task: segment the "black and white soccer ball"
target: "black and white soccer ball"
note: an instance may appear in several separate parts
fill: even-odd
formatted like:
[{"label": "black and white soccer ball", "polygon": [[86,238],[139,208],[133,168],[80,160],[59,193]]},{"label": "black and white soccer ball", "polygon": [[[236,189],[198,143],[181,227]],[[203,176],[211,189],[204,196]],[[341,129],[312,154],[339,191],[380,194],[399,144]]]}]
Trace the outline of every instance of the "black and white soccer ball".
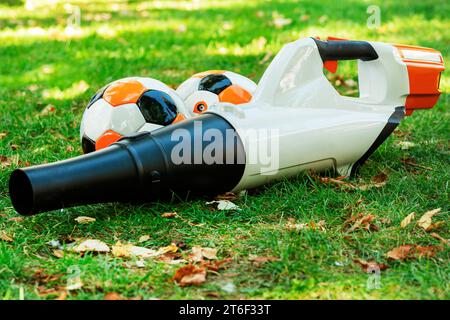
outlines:
[{"label": "black and white soccer ball", "polygon": [[159,128],[185,119],[189,114],[185,109],[184,103],[175,91],[163,83],[155,79],[140,77],[131,77],[115,81],[102,88],[93,96],[84,112],[80,129],[80,134],[83,151],[87,153],[104,148],[115,142],[124,136],[143,131],[152,131]]}]

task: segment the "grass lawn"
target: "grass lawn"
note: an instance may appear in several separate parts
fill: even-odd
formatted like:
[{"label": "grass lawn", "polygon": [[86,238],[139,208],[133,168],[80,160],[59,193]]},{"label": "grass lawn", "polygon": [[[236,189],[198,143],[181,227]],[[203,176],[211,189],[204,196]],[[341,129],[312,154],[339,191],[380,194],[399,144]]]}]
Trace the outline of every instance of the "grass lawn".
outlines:
[{"label": "grass lawn", "polygon": [[[437,106],[431,111],[417,112],[404,120],[394,134],[370,158],[356,177],[345,180],[355,186],[371,183],[373,177],[383,173],[387,175],[387,184],[366,190],[354,189],[306,175],[249,192],[233,201],[242,208],[240,212],[214,211],[203,199],[136,206],[113,204],[78,207],[19,219],[9,201],[7,184],[10,173],[18,167],[65,159],[81,154],[78,128],[82,113],[91,95],[108,81],[132,75],[154,77],[174,87],[194,73],[210,69],[229,69],[258,81],[271,59],[285,43],[306,36],[329,36],[426,46],[441,50],[446,61],[450,61],[450,2],[445,0],[405,1],[279,1],[188,2],[92,1],[73,1],[81,10],[81,29],[65,30],[70,9],[61,3],[25,10],[22,5],[0,5],[0,239],[0,299],[52,299],[60,296],[67,283],[77,271],[84,286],[68,293],[65,299],[101,299],[113,292],[127,298],[195,299],[234,298],[306,299],[450,299],[450,247],[416,225],[418,218],[428,210],[442,208],[432,220],[445,222],[434,233],[449,239],[449,180],[450,79],[448,71],[444,72],[441,82],[442,95]],[[56,252],[47,242],[55,240],[68,244],[73,239],[98,239],[111,246],[120,241],[156,249],[176,242],[180,258],[186,258],[194,246],[218,248],[218,259],[230,259],[221,270],[208,272],[206,281],[199,286],[181,287],[171,280],[179,266],[154,259],[147,259],[144,266],[137,267],[135,260],[115,257],[111,254],[81,254]],[[407,244],[436,248],[432,256],[392,261],[386,255],[392,248]],[[352,228],[345,221],[359,214],[373,216],[370,230]],[[356,262],[357,258],[389,266],[378,276],[370,275]],[[381,26],[367,28],[367,7],[373,4],[380,6]],[[293,225],[305,223],[317,225],[323,219],[325,227],[294,230]],[[411,212],[416,212],[416,219],[404,229],[399,224]],[[96,219],[94,223],[80,224],[73,220],[79,216],[89,216]],[[355,76],[352,68],[342,68],[337,72],[345,78]],[[175,218],[162,218],[164,212],[178,212]],[[379,279],[379,288],[367,286],[374,279]],[[413,146],[402,149],[399,142],[413,142]],[[142,235],[150,235],[144,242],[137,242]]]}]

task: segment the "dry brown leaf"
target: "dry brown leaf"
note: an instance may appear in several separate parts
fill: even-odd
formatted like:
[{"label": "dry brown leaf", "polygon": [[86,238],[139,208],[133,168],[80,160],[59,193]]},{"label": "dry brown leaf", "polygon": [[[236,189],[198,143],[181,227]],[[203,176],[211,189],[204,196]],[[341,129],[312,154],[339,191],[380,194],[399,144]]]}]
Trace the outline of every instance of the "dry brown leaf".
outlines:
[{"label": "dry brown leaf", "polygon": [[437,239],[443,243],[447,245],[450,245],[450,240],[444,238],[438,234],[433,232],[429,235],[436,239]]},{"label": "dry brown leaf", "polygon": [[207,273],[205,268],[196,266],[191,264],[179,268],[173,277],[173,280],[181,287],[192,285],[199,285],[206,281],[206,275]]},{"label": "dry brown leaf", "polygon": [[2,240],[8,242],[12,242],[14,241],[13,237],[8,235],[5,231],[0,231],[0,240]]},{"label": "dry brown leaf", "polygon": [[400,224],[401,228],[404,228],[412,222],[415,218],[415,212],[412,212],[403,219]]},{"label": "dry brown leaf", "polygon": [[13,217],[9,219],[9,221],[20,222],[22,222],[24,219],[21,217]]},{"label": "dry brown leaf", "polygon": [[403,245],[395,248],[391,250],[387,253],[387,257],[396,260],[401,260],[417,258],[429,258],[435,256],[436,252],[442,250],[442,247],[434,246],[429,246],[411,245]]},{"label": "dry brown leaf", "polygon": [[221,269],[224,269],[224,265],[232,261],[232,259],[230,258],[225,258],[227,259],[219,260],[214,260],[202,261],[200,264],[201,266],[207,268],[205,269],[213,271],[217,272]]},{"label": "dry brown leaf", "polygon": [[58,296],[59,297],[57,297],[53,300],[64,300],[66,299],[68,294],[66,290],[62,290]]},{"label": "dry brown leaf", "polygon": [[421,246],[417,245],[415,249],[418,257],[423,257],[427,258],[432,257],[436,254],[437,251],[441,251],[442,249],[442,247],[436,246]]},{"label": "dry brown leaf", "polygon": [[127,258],[134,257],[144,258],[142,259],[160,256],[167,253],[175,253],[178,249],[177,245],[172,244],[168,246],[160,248],[157,250],[150,249],[143,247],[135,246],[131,244],[123,244],[119,242],[112,247],[112,254],[116,257],[123,257]]},{"label": "dry brown leaf", "polygon": [[384,183],[388,180],[388,175],[383,172],[382,172],[377,175],[373,177],[372,176],[372,181],[377,184]]},{"label": "dry brown leaf", "polygon": [[265,256],[249,255],[249,260],[255,264],[262,264],[268,262],[278,261],[281,260],[277,257],[269,256]]},{"label": "dry brown leaf", "polygon": [[148,258],[153,257],[157,255],[157,251],[150,249],[142,247],[131,245],[133,244],[123,244],[119,242],[112,246],[112,254],[116,257],[123,257],[128,258],[133,257]]},{"label": "dry brown leaf", "polygon": [[110,252],[110,248],[103,242],[99,240],[93,239],[88,239],[73,247],[72,251],[81,253],[88,252],[94,252],[103,253]]},{"label": "dry brown leaf", "polygon": [[417,224],[422,228],[427,231],[428,231],[432,224],[432,220],[433,216],[440,212],[442,208],[438,208],[433,210],[428,211],[418,220]]},{"label": "dry brown leaf", "polygon": [[144,235],[140,237],[139,236],[138,242],[140,243],[148,241],[151,237],[148,235]]},{"label": "dry brown leaf", "polygon": [[104,299],[105,300],[128,300],[119,294],[115,292],[109,292],[105,294]]},{"label": "dry brown leaf", "polygon": [[96,221],[96,219],[91,217],[85,216],[80,216],[74,219],[77,223],[82,224],[88,224]]},{"label": "dry brown leaf", "polygon": [[0,166],[2,169],[5,168],[12,166],[12,165],[17,166],[22,162],[19,160],[19,156],[20,155],[16,154],[9,157],[8,157],[1,155],[0,156]]},{"label": "dry brown leaf", "polygon": [[203,257],[210,260],[217,259],[217,249],[215,248],[202,248],[202,253]]},{"label": "dry brown leaf", "polygon": [[198,262],[203,261],[203,257],[210,260],[217,259],[217,249],[213,248],[204,248],[199,246],[195,246],[191,248],[192,253],[189,256],[189,260],[193,262]]},{"label": "dry brown leaf", "polygon": [[391,250],[387,253],[387,257],[390,258],[394,260],[403,260],[407,258],[410,254],[411,249],[415,248],[414,247],[413,245],[402,245]]},{"label": "dry brown leaf", "polygon": [[172,218],[177,216],[177,213],[175,212],[168,212],[161,214],[161,217],[166,218]]},{"label": "dry brown leaf", "polygon": [[438,229],[445,224],[445,221],[438,221],[436,222],[431,224],[426,230],[427,232]]},{"label": "dry brown leaf", "polygon": [[381,263],[379,264],[372,260],[368,261],[361,259],[358,258],[353,261],[357,264],[366,272],[369,270],[378,270],[382,271],[387,269],[388,267],[388,265]]},{"label": "dry brown leaf", "polygon": [[359,213],[358,215],[352,217],[345,222],[345,225],[351,225],[351,226],[348,230],[348,232],[352,232],[357,230],[359,229],[363,229],[369,231],[377,231],[380,229],[373,222],[376,218],[377,217],[371,214],[364,215],[363,213]]}]

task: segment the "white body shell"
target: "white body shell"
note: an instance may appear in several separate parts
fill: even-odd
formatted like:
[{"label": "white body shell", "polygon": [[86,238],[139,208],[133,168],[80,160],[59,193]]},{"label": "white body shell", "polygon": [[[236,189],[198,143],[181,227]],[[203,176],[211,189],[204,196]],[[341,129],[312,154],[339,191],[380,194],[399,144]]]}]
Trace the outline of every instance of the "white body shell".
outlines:
[{"label": "white body shell", "polygon": [[[396,48],[387,44],[370,42],[380,58],[365,62],[358,60],[360,98],[342,97],[328,81],[323,72],[323,64],[317,47],[313,39],[307,38],[286,45],[274,59],[264,74],[250,103],[237,106],[222,104],[215,105],[208,112],[217,113],[229,121],[237,130],[244,143],[247,158],[244,174],[234,191],[259,186],[271,180],[296,175],[302,170],[313,169],[319,171],[334,168],[341,174],[348,175],[356,161],[362,157],[380,134],[397,107],[404,106],[409,90],[408,75],[406,65],[399,57]],[[265,140],[268,145],[278,146],[277,154],[272,153],[271,157],[279,157],[275,166],[269,166],[260,159],[248,159],[256,144],[255,133],[266,131],[268,135],[265,139],[258,137],[257,141]]]}]

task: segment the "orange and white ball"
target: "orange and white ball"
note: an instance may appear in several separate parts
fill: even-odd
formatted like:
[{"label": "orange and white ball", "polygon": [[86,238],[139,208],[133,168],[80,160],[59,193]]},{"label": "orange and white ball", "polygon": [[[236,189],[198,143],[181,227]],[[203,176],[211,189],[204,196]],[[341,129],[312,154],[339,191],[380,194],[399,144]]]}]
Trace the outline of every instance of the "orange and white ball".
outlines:
[{"label": "orange and white ball", "polygon": [[235,104],[242,104],[250,101],[257,87],[256,83],[246,77],[230,71],[220,70],[212,70],[199,73],[194,75],[185,81],[178,87],[176,91],[185,103],[186,109],[193,117],[205,111],[212,105],[221,102],[225,102]]},{"label": "orange and white ball", "polygon": [[124,136],[143,131],[150,131],[182,120],[189,116],[184,107],[184,103],[175,91],[163,83],[155,79],[139,77],[131,77],[115,81],[100,89],[91,99],[85,111],[81,122],[80,133],[83,151],[87,153],[104,148],[115,142]]}]

